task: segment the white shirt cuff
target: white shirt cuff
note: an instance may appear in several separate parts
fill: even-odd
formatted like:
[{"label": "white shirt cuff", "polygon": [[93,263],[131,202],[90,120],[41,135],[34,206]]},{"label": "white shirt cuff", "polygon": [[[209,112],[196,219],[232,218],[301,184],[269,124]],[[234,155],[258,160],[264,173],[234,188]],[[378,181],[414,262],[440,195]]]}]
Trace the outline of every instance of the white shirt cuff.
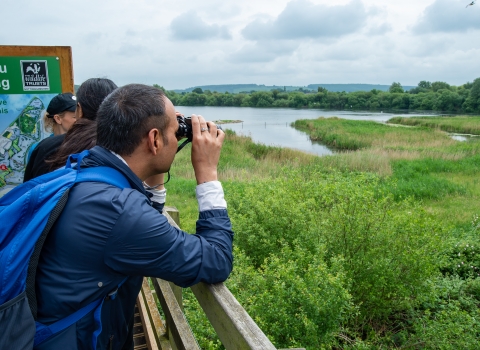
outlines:
[{"label": "white shirt cuff", "polygon": [[153,190],[145,190],[148,192],[153,194],[152,198],[151,196],[150,199],[150,200],[157,203],[162,204],[166,202],[166,189],[161,190],[157,190],[151,189]]},{"label": "white shirt cuff", "polygon": [[211,181],[196,186],[196,195],[199,207],[200,212],[208,210],[217,209],[227,209],[227,204],[224,198],[224,194],[222,186],[219,181]]}]

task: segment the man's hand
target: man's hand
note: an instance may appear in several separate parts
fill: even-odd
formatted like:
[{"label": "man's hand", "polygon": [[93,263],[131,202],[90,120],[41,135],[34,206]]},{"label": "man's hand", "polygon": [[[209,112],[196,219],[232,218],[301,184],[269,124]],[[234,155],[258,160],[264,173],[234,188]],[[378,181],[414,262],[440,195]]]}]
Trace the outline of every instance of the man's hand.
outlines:
[{"label": "man's hand", "polygon": [[198,184],[217,180],[217,167],[219,160],[221,150],[225,136],[225,133],[221,130],[212,122],[206,122],[202,116],[193,114],[191,118],[192,120],[192,131],[193,135],[191,157],[192,164],[195,172],[196,179]]}]

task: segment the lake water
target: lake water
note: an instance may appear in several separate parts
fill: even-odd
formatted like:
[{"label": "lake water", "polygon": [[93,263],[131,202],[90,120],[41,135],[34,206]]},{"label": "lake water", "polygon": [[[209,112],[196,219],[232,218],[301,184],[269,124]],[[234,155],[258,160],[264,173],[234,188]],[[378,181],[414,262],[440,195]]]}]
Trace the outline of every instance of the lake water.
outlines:
[{"label": "lake water", "polygon": [[239,123],[223,124],[221,128],[233,130],[240,135],[250,136],[254,142],[272,146],[288,147],[319,155],[325,155],[332,154],[332,150],[318,142],[311,141],[306,133],[297,130],[289,125],[297,119],[315,119],[319,117],[331,117],[335,116],[346,119],[365,120],[373,120],[379,122],[384,122],[395,116],[403,116],[407,117],[411,116],[428,115],[426,114],[399,114],[376,112],[332,111],[331,110],[303,109],[254,108],[242,107],[204,107],[176,106],[176,110],[187,116],[194,114],[200,114],[208,120],[240,120],[244,122]]}]

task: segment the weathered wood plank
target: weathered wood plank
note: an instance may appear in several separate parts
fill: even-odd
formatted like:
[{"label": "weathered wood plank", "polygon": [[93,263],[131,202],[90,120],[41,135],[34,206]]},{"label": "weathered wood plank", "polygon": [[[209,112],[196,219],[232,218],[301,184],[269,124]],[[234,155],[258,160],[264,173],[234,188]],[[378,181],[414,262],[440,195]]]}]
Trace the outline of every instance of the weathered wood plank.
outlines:
[{"label": "weathered wood plank", "polygon": [[181,310],[184,311],[183,300],[182,288],[176,285],[172,282],[169,282],[171,288],[173,292]]},{"label": "weathered wood plank", "polygon": [[154,298],[151,292],[147,277],[144,278],[141,291],[137,301],[138,308],[142,307],[140,314],[146,335],[147,343],[154,344],[156,345],[148,348],[151,350],[155,349],[172,350],[168,339],[165,327],[162,321]]},{"label": "weathered wood plank", "polygon": [[168,213],[168,214],[175,223],[176,223],[177,227],[180,227],[180,216],[179,212],[177,208],[173,206],[165,206],[164,208],[164,212]]},{"label": "weathered wood plank", "polygon": [[[180,224],[180,219],[179,212],[177,208],[173,206],[165,206],[163,212],[170,224],[172,224],[174,227],[179,228]],[[182,288],[177,286],[173,283],[169,282],[172,290],[182,311],[184,310],[183,303]]]},{"label": "weathered wood plank", "polygon": [[172,348],[172,349],[185,350],[200,350],[195,338],[180,307],[170,286],[169,282],[168,282],[158,278],[156,279],[151,279],[165,315],[167,330]]},{"label": "weathered wood plank", "polygon": [[214,328],[220,340],[227,350],[241,350],[245,349],[274,350],[274,346],[223,283],[208,285],[210,284],[200,283],[191,288],[210,322]]}]

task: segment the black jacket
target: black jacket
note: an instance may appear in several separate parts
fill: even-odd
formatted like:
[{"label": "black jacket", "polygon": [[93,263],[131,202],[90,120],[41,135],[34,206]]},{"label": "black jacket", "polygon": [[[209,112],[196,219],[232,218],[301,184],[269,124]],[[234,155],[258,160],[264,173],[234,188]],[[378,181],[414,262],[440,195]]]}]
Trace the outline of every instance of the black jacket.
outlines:
[{"label": "black jacket", "polygon": [[24,182],[28,181],[34,178],[50,172],[49,165],[45,163],[45,160],[57,152],[57,151],[65,138],[65,134],[49,137],[41,141],[35,148],[32,153],[25,169],[24,178]]}]

